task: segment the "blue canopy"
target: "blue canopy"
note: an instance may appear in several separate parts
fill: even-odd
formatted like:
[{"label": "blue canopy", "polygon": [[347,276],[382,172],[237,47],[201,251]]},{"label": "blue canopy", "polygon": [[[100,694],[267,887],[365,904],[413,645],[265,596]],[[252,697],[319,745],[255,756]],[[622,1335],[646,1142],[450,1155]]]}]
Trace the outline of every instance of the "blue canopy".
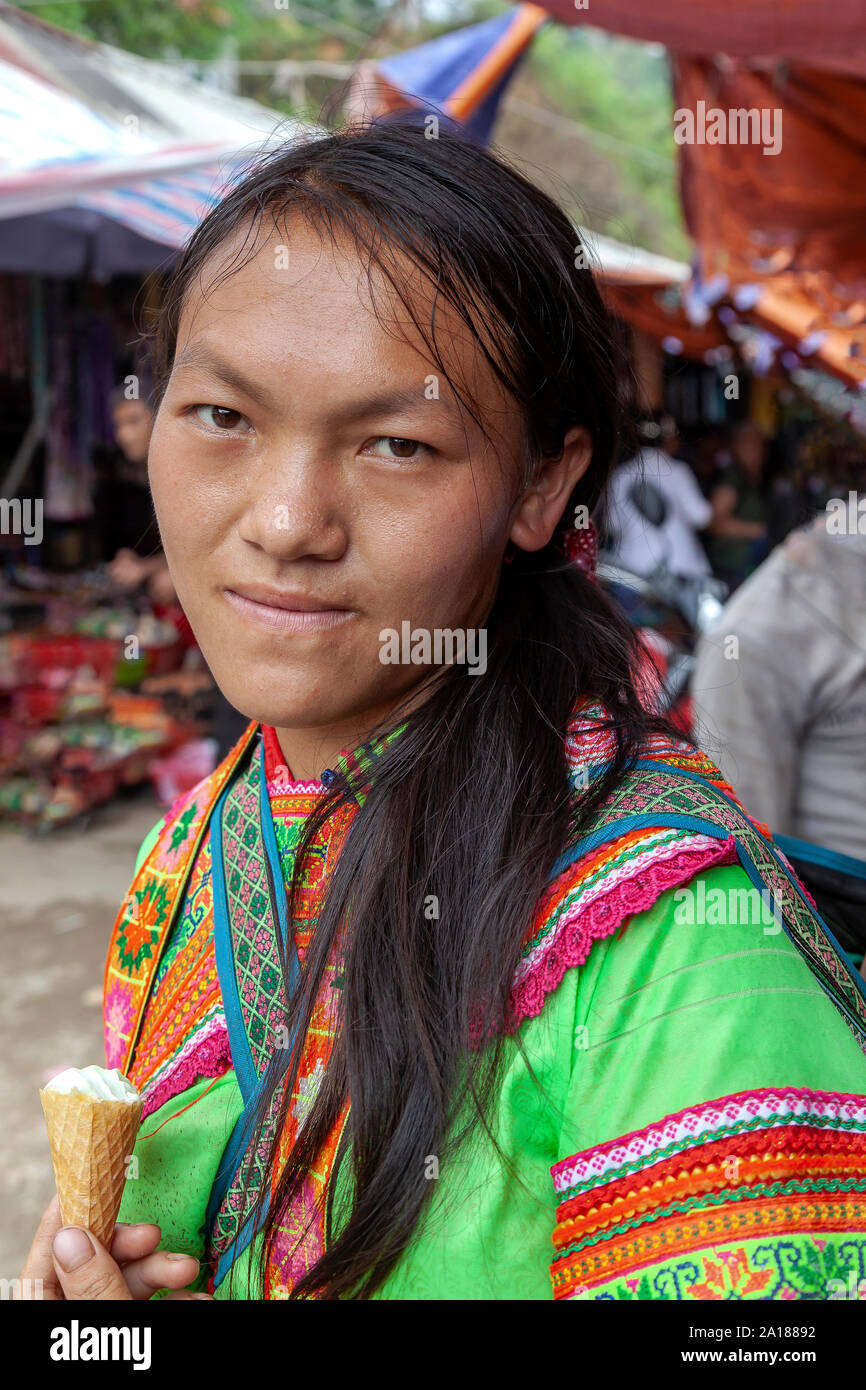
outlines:
[{"label": "blue canopy", "polygon": [[[517,67],[533,34],[543,19],[527,20],[536,7],[523,5],[493,18],[443,35],[414,48],[379,60],[376,67],[388,83],[405,95],[408,101],[421,110],[449,114],[448,102],[472,76],[479,76],[478,86],[480,98],[469,113],[460,117],[461,125],[485,142],[489,139],[501,98]],[[481,73],[486,66],[490,71],[490,81],[485,83]],[[498,48],[501,61],[491,63],[491,58]]]}]

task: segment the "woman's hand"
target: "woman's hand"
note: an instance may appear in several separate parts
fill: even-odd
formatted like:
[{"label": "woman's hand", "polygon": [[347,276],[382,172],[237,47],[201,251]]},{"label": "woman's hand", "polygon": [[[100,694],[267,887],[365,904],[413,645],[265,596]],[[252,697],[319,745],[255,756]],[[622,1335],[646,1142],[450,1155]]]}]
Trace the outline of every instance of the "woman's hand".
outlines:
[{"label": "woman's hand", "polygon": [[33,1280],[41,1280],[41,1297],[46,1300],[146,1300],[160,1288],[179,1290],[167,1295],[167,1299],[212,1299],[208,1294],[190,1291],[185,1287],[198,1275],[199,1263],[194,1256],[157,1251],[161,1230],[156,1224],[117,1225],[109,1253],[91,1233],[79,1227],[63,1227],[58,1200],[55,1196],[43,1215],[21,1275],[21,1281],[32,1281],[23,1287],[33,1289]]}]

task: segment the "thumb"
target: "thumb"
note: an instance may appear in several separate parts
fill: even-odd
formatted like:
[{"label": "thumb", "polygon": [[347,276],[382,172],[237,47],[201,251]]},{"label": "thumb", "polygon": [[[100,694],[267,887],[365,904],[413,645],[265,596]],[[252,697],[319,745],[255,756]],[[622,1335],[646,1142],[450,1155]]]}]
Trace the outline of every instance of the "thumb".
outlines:
[{"label": "thumb", "polygon": [[69,1226],[61,1229],[54,1238],[52,1250],[56,1272],[67,1300],[131,1300],[132,1296],[120,1268],[105,1249],[90,1232],[81,1227]]}]

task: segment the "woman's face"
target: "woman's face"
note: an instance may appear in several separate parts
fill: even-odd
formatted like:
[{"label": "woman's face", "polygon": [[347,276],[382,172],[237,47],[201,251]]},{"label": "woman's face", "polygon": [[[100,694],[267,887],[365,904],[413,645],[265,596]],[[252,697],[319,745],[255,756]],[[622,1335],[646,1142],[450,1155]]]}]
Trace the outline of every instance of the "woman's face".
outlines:
[{"label": "woman's face", "polygon": [[508,403],[474,341],[448,308],[437,307],[437,342],[447,345],[449,371],[472,388],[483,416],[506,442],[494,447],[458,404],[393,293],[377,281],[377,300],[403,334],[387,331],[373,312],[365,270],[351,242],[334,246],[299,219],[260,246],[253,260],[215,286],[212,281],[240,242],[225,248],[189,294],[181,317],[174,367],[155,422],[149,457],[152,492],[172,580],[209,666],[228,700],[247,716],[283,728],[322,728],[383,713],[431,673],[428,666],[382,662],[384,631],[481,628],[492,604],[516,505],[523,432],[516,407]]}]

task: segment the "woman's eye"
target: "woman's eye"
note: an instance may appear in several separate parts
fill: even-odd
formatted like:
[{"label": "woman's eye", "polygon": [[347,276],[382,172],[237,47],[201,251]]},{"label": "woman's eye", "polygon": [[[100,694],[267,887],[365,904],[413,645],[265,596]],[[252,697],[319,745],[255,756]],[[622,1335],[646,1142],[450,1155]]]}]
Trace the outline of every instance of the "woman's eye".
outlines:
[{"label": "woman's eye", "polygon": [[201,422],[211,428],[221,430],[225,432],[246,432],[236,428],[241,423],[249,425],[244,416],[238,411],[228,408],[209,404],[194,407],[194,413]]},{"label": "woman's eye", "polygon": [[389,437],[380,437],[372,441],[370,448],[375,453],[380,446],[388,451],[379,456],[399,459],[410,459],[418,456],[420,451],[428,451],[430,447],[416,440],[399,437],[387,436]]}]

